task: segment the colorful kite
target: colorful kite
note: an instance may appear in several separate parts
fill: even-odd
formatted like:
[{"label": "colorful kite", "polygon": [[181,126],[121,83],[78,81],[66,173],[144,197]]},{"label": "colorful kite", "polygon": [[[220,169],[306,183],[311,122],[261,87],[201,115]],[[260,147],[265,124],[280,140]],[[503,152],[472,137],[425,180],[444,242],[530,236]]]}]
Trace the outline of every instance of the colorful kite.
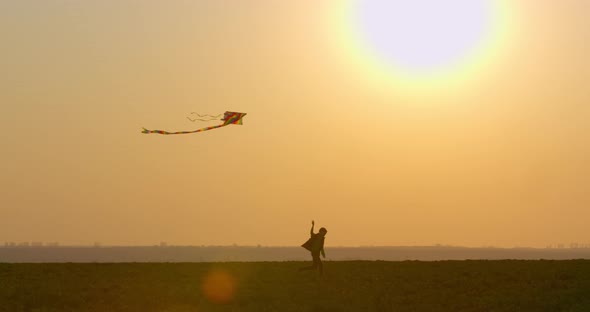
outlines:
[{"label": "colorful kite", "polygon": [[[182,134],[187,134],[201,132],[218,128],[233,124],[238,125],[242,125],[242,119],[247,113],[243,113],[226,111],[222,119],[221,120],[225,122],[220,125],[212,126],[191,131],[170,132],[159,130],[149,130],[144,127],[142,133],[147,134],[153,133],[165,135]],[[214,116],[210,115],[201,115],[193,113],[200,117],[205,117],[216,118],[221,115]],[[189,118],[189,120],[193,121],[198,120],[205,121],[216,120],[214,119],[193,119]]]}]

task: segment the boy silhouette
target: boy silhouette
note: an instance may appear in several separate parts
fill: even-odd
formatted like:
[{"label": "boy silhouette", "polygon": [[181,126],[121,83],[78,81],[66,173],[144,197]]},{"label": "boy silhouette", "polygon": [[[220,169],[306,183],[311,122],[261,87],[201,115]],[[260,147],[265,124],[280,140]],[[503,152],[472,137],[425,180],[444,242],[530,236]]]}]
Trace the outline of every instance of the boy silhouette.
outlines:
[{"label": "boy silhouette", "polygon": [[324,259],[325,258],[324,243],[326,233],[327,235],[327,230],[322,227],[318,233],[314,233],[314,222],[312,219],[312,226],[310,232],[310,237],[304,244],[300,245],[311,252],[313,263],[311,266],[301,268],[300,271],[319,269],[320,277],[323,273],[323,264],[320,258],[320,252]]}]

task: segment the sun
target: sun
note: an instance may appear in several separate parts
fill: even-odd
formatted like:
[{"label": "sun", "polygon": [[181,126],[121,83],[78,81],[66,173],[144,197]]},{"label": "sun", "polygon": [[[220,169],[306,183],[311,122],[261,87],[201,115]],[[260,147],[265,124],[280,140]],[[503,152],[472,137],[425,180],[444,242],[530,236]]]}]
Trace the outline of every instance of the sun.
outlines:
[{"label": "sun", "polygon": [[357,3],[356,15],[359,29],[365,39],[366,43],[376,56],[396,67],[406,71],[427,73],[440,70],[446,67],[455,65],[475,51],[478,45],[484,42],[491,28],[491,5],[490,0],[364,0]]},{"label": "sun", "polygon": [[483,64],[488,64],[500,55],[498,52],[505,41],[510,19],[507,8],[509,0],[348,0],[339,12],[337,20],[340,28],[340,46],[346,47],[349,58],[359,64],[366,73],[370,72],[373,80],[393,80],[398,84],[442,85],[467,79],[481,68]]}]

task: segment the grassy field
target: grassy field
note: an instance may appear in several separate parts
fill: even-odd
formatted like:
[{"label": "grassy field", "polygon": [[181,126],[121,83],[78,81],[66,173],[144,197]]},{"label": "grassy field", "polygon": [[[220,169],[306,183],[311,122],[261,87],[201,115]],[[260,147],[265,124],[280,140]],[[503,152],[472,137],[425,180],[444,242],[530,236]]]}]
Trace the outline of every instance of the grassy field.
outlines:
[{"label": "grassy field", "polygon": [[325,275],[321,279],[311,272],[297,272],[297,268],[310,263],[294,262],[222,263],[134,263],[112,264],[0,264],[0,311],[272,311],[549,311],[590,311],[590,260],[556,261],[508,261],[379,262],[325,262]]}]

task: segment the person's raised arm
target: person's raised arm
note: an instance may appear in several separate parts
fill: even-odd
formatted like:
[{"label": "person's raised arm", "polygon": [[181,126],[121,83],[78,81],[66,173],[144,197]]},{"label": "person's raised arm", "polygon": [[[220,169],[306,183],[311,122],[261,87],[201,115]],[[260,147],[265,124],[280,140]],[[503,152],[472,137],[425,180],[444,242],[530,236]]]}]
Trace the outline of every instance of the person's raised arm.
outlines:
[{"label": "person's raised arm", "polygon": [[312,219],[312,226],[310,231],[310,235],[313,236],[314,232],[313,233],[314,229],[314,222]]}]

